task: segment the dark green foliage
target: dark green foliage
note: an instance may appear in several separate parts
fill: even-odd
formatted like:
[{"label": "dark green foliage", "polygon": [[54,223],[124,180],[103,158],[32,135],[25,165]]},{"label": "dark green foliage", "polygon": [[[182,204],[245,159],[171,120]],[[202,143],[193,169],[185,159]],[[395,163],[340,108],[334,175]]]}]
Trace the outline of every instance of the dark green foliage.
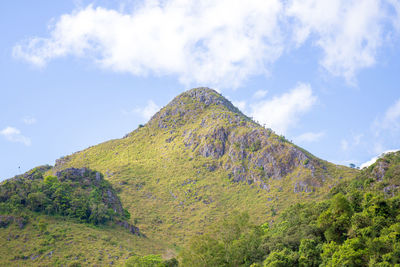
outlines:
[{"label": "dark green foliage", "polygon": [[0,185],[0,212],[5,214],[10,213],[19,213],[25,208],[35,212],[40,212],[51,215],[60,215],[75,218],[81,221],[96,224],[103,224],[108,221],[115,219],[126,219],[130,216],[128,212],[120,207],[120,202],[110,184],[102,178],[101,174],[85,169],[69,169],[61,172],[57,176],[47,176],[43,178],[43,169],[34,169],[23,176],[19,176],[4,182]]},{"label": "dark green foliage", "polygon": [[274,223],[264,224],[259,227],[251,226],[248,215],[244,213],[237,213],[227,218],[203,235],[194,238],[183,251],[180,256],[182,266],[262,266],[319,266],[392,266],[400,264],[400,195],[381,189],[390,185],[396,189],[400,180],[400,152],[380,160],[368,169],[364,169],[356,179],[338,184],[330,191],[331,199],[317,203],[296,204],[283,211]]},{"label": "dark green foliage", "polygon": [[275,251],[269,254],[264,262],[264,266],[273,267],[283,267],[292,266],[296,265],[297,260],[297,256],[296,253],[295,253],[286,248],[284,249],[280,251]]},{"label": "dark green foliage", "polygon": [[341,243],[346,239],[346,234],[350,226],[351,222],[351,217],[353,213],[351,206],[348,200],[340,193],[333,197],[330,203],[330,207],[326,211],[322,212],[318,219],[318,225],[320,229],[324,232],[325,237],[327,241],[333,241]]},{"label": "dark green foliage", "polygon": [[322,248],[321,244],[317,244],[319,243],[314,240],[310,239],[302,239],[300,244],[299,251],[299,266],[304,266],[314,267],[319,266],[319,265],[321,261],[320,253],[322,252]]}]

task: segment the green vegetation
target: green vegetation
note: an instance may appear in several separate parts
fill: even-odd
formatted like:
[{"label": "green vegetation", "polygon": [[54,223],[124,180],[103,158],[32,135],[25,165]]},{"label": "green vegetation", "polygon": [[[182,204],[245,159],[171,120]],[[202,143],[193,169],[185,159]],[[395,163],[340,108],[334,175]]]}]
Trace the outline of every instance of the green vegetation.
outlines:
[{"label": "green vegetation", "polygon": [[[356,179],[341,183],[331,190],[332,198],[316,203],[305,203],[292,205],[281,214],[274,223],[268,225],[255,226],[251,224],[247,213],[237,213],[217,224],[203,235],[195,236],[186,246],[180,255],[182,266],[338,266],[394,266],[400,264],[400,197],[396,192],[395,196],[390,192],[380,191],[381,183],[389,184],[398,186],[399,176],[400,151],[386,156],[361,173]],[[382,172],[383,176],[376,177],[378,168]],[[381,169],[384,162],[385,168]]]},{"label": "green vegetation", "polygon": [[[80,223],[75,219],[71,219],[61,216],[47,215],[27,211],[23,214],[29,219],[22,229],[18,222],[11,223],[6,226],[0,226],[0,266],[71,266],[75,264],[79,266],[107,266],[113,264],[117,266],[122,266],[128,258],[134,255],[145,255],[151,253],[163,253],[163,248],[165,245],[156,240],[141,237],[131,234],[125,229],[116,225],[96,225],[85,223]],[[0,220],[6,216],[0,214]],[[18,216],[16,215],[6,215],[9,216]]]},{"label": "green vegetation", "polygon": [[120,202],[109,182],[105,181],[99,173],[87,169],[75,170],[71,169],[62,171],[57,176],[47,176],[43,178],[43,169],[34,169],[27,174],[26,177],[18,177],[3,182],[0,186],[0,214],[6,214],[19,213],[25,209],[50,215],[59,215],[77,219],[82,222],[86,222],[94,224],[105,224],[107,221],[128,219],[130,215],[128,211],[123,210]]},{"label": "green vegetation", "polygon": [[[359,171],[342,166],[338,166],[321,160],[281,138],[272,131],[261,126],[252,121],[237,110],[222,96],[211,90],[195,89],[182,94],[161,110],[145,125],[128,134],[125,138],[108,141],[59,159],[56,164],[46,175],[53,175],[58,171],[72,167],[79,168],[86,167],[103,173],[105,178],[117,191],[124,206],[132,216],[130,223],[134,222],[146,236],[159,240],[168,245],[165,249],[176,250],[194,235],[228,213],[227,207],[234,207],[240,210],[246,210],[256,223],[261,223],[277,214],[292,203],[322,200],[339,178],[350,179]],[[304,183],[303,187],[295,186]]]}]

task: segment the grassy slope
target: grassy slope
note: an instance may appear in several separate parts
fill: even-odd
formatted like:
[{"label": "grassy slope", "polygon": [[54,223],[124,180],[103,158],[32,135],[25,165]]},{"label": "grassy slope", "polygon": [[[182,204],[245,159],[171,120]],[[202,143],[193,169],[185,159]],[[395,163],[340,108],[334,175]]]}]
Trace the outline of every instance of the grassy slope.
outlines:
[{"label": "grassy slope", "polygon": [[[33,265],[46,266],[56,266],[61,265],[73,266],[74,261],[82,264],[91,266],[96,265],[100,266],[104,265],[108,265],[112,262],[115,264],[122,264],[130,256],[134,254],[144,255],[151,251],[162,253],[162,245],[158,242],[154,242],[153,240],[132,235],[128,231],[121,227],[115,226],[108,226],[96,227],[92,225],[79,223],[63,218],[59,218],[32,213],[28,224],[21,230],[15,222],[6,228],[2,228],[0,232],[0,266],[29,266]],[[40,231],[39,225],[41,221],[48,224],[46,231]]]},{"label": "grassy slope", "polygon": [[[303,192],[293,193],[294,184],[310,176],[309,169],[299,168],[280,180],[269,179],[270,191],[264,190],[254,184],[250,185],[244,182],[234,183],[228,177],[228,172],[222,168],[211,171],[204,166],[223,166],[228,160],[227,154],[218,159],[200,156],[198,151],[184,146],[184,134],[191,130],[199,135],[206,134],[219,125],[232,129],[238,135],[247,133],[254,129],[266,130],[241,115],[242,126],[232,127],[226,118],[228,116],[235,117],[236,113],[221,105],[214,105],[198,110],[198,104],[193,99],[183,98],[185,110],[190,113],[190,119],[177,115],[169,115],[168,129],[156,127],[159,119],[157,116],[145,126],[136,130],[123,139],[113,140],[94,146],[65,158],[54,168],[53,172],[68,167],[88,167],[102,172],[115,188],[119,189],[122,202],[132,215],[131,221],[136,223],[140,230],[152,239],[157,239],[173,248],[179,248],[191,235],[203,231],[204,226],[234,209],[247,210],[257,224],[270,219],[273,213],[295,202],[312,201],[323,198],[330,188],[342,177],[349,179],[355,175],[356,171],[345,167],[336,165],[311,157],[325,166],[326,170],[322,176],[321,170],[317,169],[317,176],[311,179],[325,180],[322,187],[316,187],[314,192],[307,193]],[[272,133],[269,139],[270,144],[277,144],[281,142],[279,137]],[[168,106],[161,111],[172,110],[172,106]],[[284,144],[288,147],[293,145],[289,143]],[[173,142],[166,142],[172,137]],[[205,127],[200,125],[205,121]]]}]

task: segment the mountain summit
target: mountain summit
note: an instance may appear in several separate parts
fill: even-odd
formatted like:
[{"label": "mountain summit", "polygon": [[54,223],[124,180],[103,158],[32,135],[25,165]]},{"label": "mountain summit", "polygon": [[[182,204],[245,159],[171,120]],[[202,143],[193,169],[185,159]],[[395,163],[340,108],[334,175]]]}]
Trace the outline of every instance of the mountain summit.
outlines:
[{"label": "mountain summit", "polygon": [[156,125],[161,128],[166,128],[170,127],[175,128],[188,122],[192,122],[197,119],[199,115],[208,109],[215,109],[215,111],[226,112],[231,112],[236,119],[251,120],[245,115],[228,100],[216,91],[212,89],[204,87],[196,88],[187,91],[174,98],[169,104],[154,115],[149,122],[149,125]]}]

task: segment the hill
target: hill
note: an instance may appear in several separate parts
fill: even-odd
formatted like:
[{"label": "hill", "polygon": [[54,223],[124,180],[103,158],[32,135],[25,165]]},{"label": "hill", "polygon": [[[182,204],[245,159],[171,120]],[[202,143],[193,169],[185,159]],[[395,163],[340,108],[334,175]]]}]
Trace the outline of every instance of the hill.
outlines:
[{"label": "hill", "polygon": [[[274,220],[283,209],[295,203],[305,203],[325,199],[328,195],[330,189],[344,180],[351,180],[358,174],[357,170],[323,161],[247,117],[216,91],[208,88],[195,88],[179,95],[153,116],[147,124],[141,126],[123,138],[105,142],[57,160],[55,166],[45,171],[44,176],[51,176],[70,168],[93,170],[101,174],[117,194],[123,206],[131,215],[127,222],[139,228],[146,237],[133,237],[130,249],[138,254],[163,253],[165,257],[174,256],[189,239],[196,234],[204,232],[207,227],[235,210],[246,210],[254,223],[258,224]],[[149,244],[149,240],[158,245],[149,246],[140,244]]]}]

